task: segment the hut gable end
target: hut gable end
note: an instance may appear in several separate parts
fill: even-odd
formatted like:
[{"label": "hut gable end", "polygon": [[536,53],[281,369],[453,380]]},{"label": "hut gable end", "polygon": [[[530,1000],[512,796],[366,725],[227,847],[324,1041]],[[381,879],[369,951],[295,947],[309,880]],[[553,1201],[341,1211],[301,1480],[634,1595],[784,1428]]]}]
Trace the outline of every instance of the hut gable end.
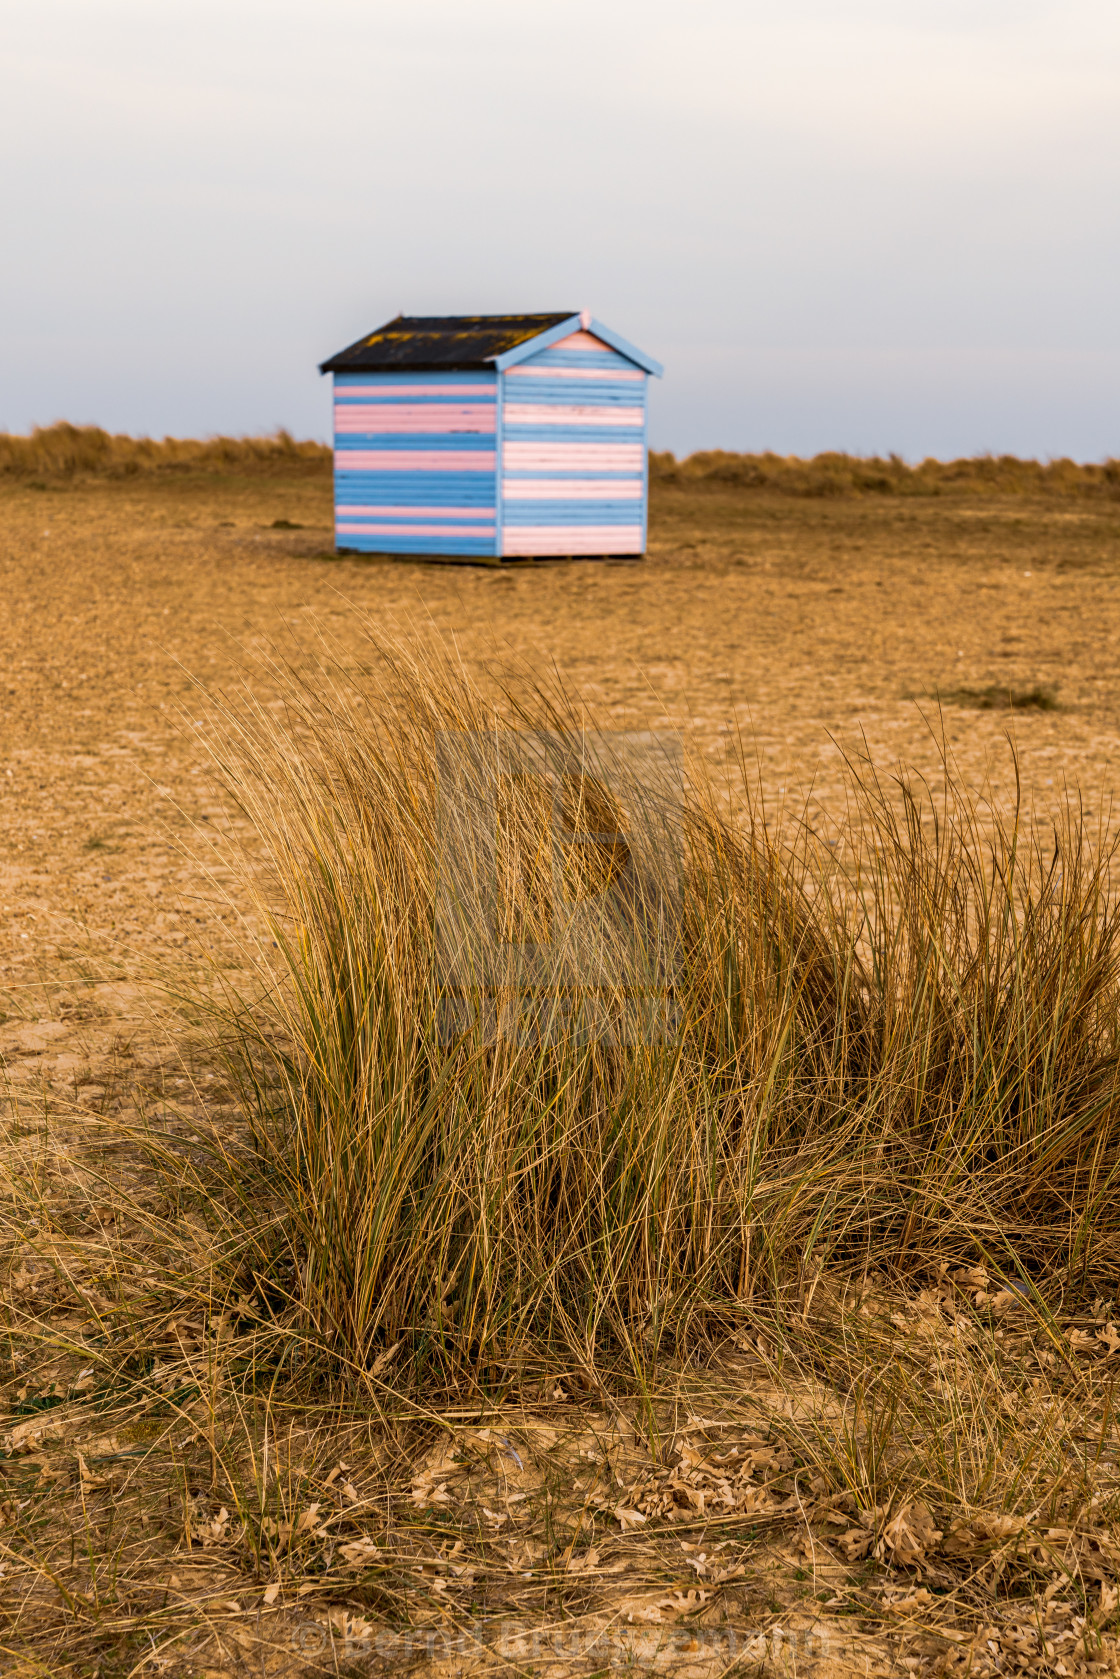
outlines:
[{"label": "hut gable end", "polygon": [[503,441],[501,465],[502,553],[510,556],[557,554],[642,554],[646,538],[646,371],[581,322],[579,327],[506,369],[503,375]]}]

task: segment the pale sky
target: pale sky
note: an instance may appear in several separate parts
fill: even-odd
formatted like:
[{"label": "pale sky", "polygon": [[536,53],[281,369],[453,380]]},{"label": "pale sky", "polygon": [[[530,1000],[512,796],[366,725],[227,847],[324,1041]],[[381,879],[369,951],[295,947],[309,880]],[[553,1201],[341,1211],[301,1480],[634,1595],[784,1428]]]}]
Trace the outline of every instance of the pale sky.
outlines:
[{"label": "pale sky", "polygon": [[953,455],[987,450],[1089,459],[1120,455],[1120,0],[552,0],[0,0],[0,430],[66,418],[138,433],[196,435],[287,427],[300,436],[327,436],[329,388],[315,363],[394,314],[587,309],[666,364],[651,398],[654,446]]}]

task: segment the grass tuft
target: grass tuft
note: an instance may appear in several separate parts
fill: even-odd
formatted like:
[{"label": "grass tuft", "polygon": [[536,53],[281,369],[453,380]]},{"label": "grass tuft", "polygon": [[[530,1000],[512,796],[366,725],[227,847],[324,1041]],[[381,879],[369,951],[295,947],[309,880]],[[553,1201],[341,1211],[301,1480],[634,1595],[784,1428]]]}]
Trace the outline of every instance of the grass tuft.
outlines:
[{"label": "grass tuft", "polygon": [[[994,815],[952,781],[939,804],[913,779],[850,761],[851,813],[844,845],[829,848],[803,825],[773,826],[752,794],[727,816],[696,770],[671,811],[681,837],[681,918],[671,959],[674,1030],[663,1042],[575,1034],[566,1026],[572,951],[532,920],[533,858],[518,865],[528,907],[505,934],[549,952],[541,1021],[520,1039],[489,1035],[480,1014],[447,1039],[448,991],[435,926],[440,887],[439,733],[548,726],[561,760],[577,762],[586,719],[570,696],[514,682],[479,689],[448,659],[383,644],[367,680],[328,670],[313,687],[291,682],[284,714],[250,705],[228,711],[219,767],[268,849],[271,890],[260,957],[269,1003],[225,1022],[240,1051],[241,1086],[272,1215],[257,1261],[262,1285],[340,1369],[361,1380],[394,1347],[395,1380],[508,1384],[541,1361],[642,1386],[662,1359],[697,1356],[759,1310],[787,1314],[824,1271],[929,1279],[945,1264],[979,1264],[1029,1290],[1040,1275],[1102,1290],[1120,1254],[1116,1185],[1120,1112],[1120,912],[1112,883],[1114,852],[1094,853],[1072,806],[1027,832],[1019,811]],[[646,905],[666,900],[656,858],[632,888]],[[483,784],[496,767],[480,761],[458,804],[485,808]],[[508,780],[524,833],[541,832],[529,793]],[[605,985],[607,1015],[618,1021],[629,1005],[626,976]]]},{"label": "grass tuft", "polygon": [[1051,712],[1059,709],[1057,686],[1046,684],[1036,684],[1022,688],[993,684],[982,688],[961,687],[947,690],[939,690],[937,696],[939,703],[984,710],[1033,710]]}]

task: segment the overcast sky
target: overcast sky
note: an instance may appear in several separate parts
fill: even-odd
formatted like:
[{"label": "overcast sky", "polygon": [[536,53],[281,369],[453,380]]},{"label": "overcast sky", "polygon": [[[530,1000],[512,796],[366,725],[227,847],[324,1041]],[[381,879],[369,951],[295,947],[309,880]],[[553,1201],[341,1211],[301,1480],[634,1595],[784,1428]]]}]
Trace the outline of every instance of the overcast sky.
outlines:
[{"label": "overcast sky", "polygon": [[299,435],[327,435],[329,391],[315,363],[394,314],[588,308],[667,366],[651,402],[654,446],[953,455],[988,450],[1091,459],[1120,454],[1120,0],[393,0],[0,0],[0,430],[67,418],[127,431],[191,435],[288,427]]}]

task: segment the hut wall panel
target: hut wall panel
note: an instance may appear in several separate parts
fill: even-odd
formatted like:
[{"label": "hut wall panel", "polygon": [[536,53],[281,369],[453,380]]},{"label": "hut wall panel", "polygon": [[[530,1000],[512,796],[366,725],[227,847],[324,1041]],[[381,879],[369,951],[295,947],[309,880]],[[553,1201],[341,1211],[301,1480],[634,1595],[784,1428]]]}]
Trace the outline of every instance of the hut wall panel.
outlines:
[{"label": "hut wall panel", "polygon": [[[503,410],[504,425],[535,430],[557,425],[608,430],[614,427],[626,427],[640,432],[644,422],[644,408],[630,404],[538,402],[514,403],[507,398]],[[540,435],[548,435],[547,430],[542,430]]]},{"label": "hut wall panel", "polygon": [[425,553],[491,557],[497,552],[497,375],[486,372],[396,374],[341,374],[334,377],[334,434],[336,543],[340,547],[375,552]]},{"label": "hut wall panel", "polygon": [[507,527],[503,533],[503,554],[510,556],[532,556],[594,554],[617,555],[641,554],[644,550],[642,525],[622,526],[543,526]]},{"label": "hut wall panel", "polygon": [[646,374],[588,333],[576,332],[503,374],[501,397],[500,551],[505,555],[605,553],[634,554],[644,552],[646,516]]},{"label": "hut wall panel", "polygon": [[627,385],[642,381],[647,377],[641,369],[609,366],[587,367],[582,359],[574,362],[563,357],[558,364],[535,365],[534,361],[517,365],[506,370],[505,378],[510,380],[531,379],[535,381],[549,380],[566,387],[568,381],[575,379],[595,381],[595,400],[599,400],[599,382]]},{"label": "hut wall panel", "polygon": [[558,477],[554,478],[510,478],[504,481],[503,499],[508,513],[509,504],[520,501],[642,501],[641,481],[608,477],[597,479]]}]

